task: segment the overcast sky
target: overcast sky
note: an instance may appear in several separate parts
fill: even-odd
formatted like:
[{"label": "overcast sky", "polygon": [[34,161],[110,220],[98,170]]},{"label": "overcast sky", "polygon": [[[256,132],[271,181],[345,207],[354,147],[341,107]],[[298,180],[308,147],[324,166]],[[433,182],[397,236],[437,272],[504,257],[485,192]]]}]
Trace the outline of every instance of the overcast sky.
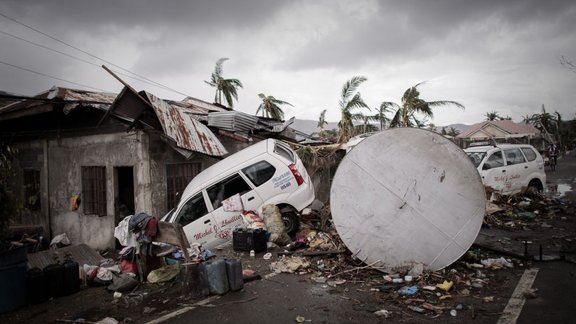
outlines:
[{"label": "overcast sky", "polygon": [[[203,81],[209,80],[216,61],[223,56],[230,59],[223,64],[223,77],[239,79],[243,84],[235,109],[254,114],[259,104],[258,94],[263,93],[293,104],[284,108],[286,117],[317,120],[321,111],[326,108],[328,121],[339,121],[338,103],[342,86],[352,76],[365,76],[368,80],[358,88],[366,103],[374,110],[385,100],[399,103],[404,90],[417,83],[427,81],[419,89],[424,100],[455,100],[466,106],[464,111],[448,106],[438,108],[431,122],[439,126],[457,123],[471,124],[484,120],[487,112],[496,111],[518,122],[526,115],[539,112],[543,103],[549,112],[559,111],[564,119],[574,119],[576,110],[576,73],[560,64],[561,56],[576,64],[576,1],[537,0],[477,1],[454,0],[388,1],[364,0],[342,1],[273,1],[269,0],[231,1],[144,1],[140,0],[90,1],[0,0],[0,90],[32,96],[55,86],[93,90],[89,87],[115,92],[121,91],[122,85],[99,66],[104,64],[119,72],[118,66],[176,91],[171,91],[120,75],[137,90],[145,90],[165,99],[182,100],[186,94],[212,103],[215,90]],[[42,34],[43,33],[82,50],[78,51]],[[48,78],[28,71],[40,73],[78,84]],[[31,43],[39,44],[65,54],[55,52]]]}]

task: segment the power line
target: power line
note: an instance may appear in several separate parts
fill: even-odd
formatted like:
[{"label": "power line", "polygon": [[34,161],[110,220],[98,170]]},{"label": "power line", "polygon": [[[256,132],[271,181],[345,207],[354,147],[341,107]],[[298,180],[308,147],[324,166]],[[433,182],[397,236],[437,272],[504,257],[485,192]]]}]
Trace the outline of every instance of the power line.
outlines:
[{"label": "power line", "polygon": [[83,53],[89,56],[97,59],[113,66],[127,72],[137,76],[154,84],[159,87],[162,87],[166,89],[185,96],[190,96],[185,94],[154,81],[147,78],[124,68],[113,63],[98,57],[94,55],[75,46],[69,44],[57,38],[43,32],[35,28],[21,22],[4,14],[4,13],[0,12],[0,16],[1,16],[23,26],[34,31],[43,35],[64,45],[74,49]]},{"label": "power line", "polygon": [[[49,47],[41,44],[36,43],[21,37],[0,30],[0,34],[2,34],[30,44],[51,51],[71,58],[90,65],[100,68],[101,66],[97,64],[75,56],[66,53]],[[141,82],[147,83],[154,86],[159,86],[145,80],[117,71],[112,71],[116,73]],[[167,87],[161,86],[166,90],[174,91]]]},{"label": "power line", "polygon": [[1,61],[0,60],[0,64],[2,64],[18,69],[50,78],[69,83],[96,90],[104,92],[109,92],[111,91],[107,91],[100,88],[90,86],[75,82],[56,77],[43,73],[32,70],[22,67],[8,63]]}]

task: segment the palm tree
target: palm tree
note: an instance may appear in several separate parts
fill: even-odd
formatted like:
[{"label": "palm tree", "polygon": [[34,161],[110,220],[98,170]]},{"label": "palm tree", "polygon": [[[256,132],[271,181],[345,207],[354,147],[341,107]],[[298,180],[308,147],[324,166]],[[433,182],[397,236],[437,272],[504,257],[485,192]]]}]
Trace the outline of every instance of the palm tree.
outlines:
[{"label": "palm tree", "polygon": [[377,115],[376,113],[373,117],[372,115],[373,120],[378,121],[380,125],[380,130],[383,130],[386,125],[386,123],[390,121],[390,120],[386,115],[386,113],[390,112],[390,106],[383,102],[377,110]]},{"label": "palm tree", "polygon": [[284,116],[284,112],[280,107],[280,105],[288,105],[293,106],[290,103],[277,99],[272,96],[267,96],[262,93],[258,94],[258,95],[262,101],[257,110],[256,115],[260,112],[262,112],[262,116],[265,117],[274,119],[279,120],[283,120]]},{"label": "palm tree", "polygon": [[501,119],[503,119],[496,110],[491,112],[487,112],[485,116],[487,121],[503,120]]},{"label": "palm tree", "polygon": [[223,70],[222,67],[224,61],[228,60],[228,58],[220,58],[216,63],[214,71],[211,75],[211,81],[203,81],[211,86],[216,88],[216,91],[214,101],[215,103],[222,104],[222,99],[223,95],[226,100],[228,107],[233,108],[233,99],[238,100],[237,88],[243,88],[241,81],[237,79],[225,79],[222,75]]},{"label": "palm tree", "polygon": [[359,125],[355,126],[355,131],[353,135],[363,134],[369,132],[373,132],[378,131],[378,127],[370,123],[371,121],[375,121],[375,116],[365,115],[361,116],[362,124],[363,125]]},{"label": "palm tree", "polygon": [[343,143],[347,142],[354,132],[353,120],[358,120],[364,116],[360,113],[355,113],[356,110],[360,108],[369,108],[362,98],[360,93],[356,91],[361,84],[367,80],[367,78],[360,76],[355,76],[347,81],[342,88],[341,97],[339,102],[339,106],[341,114],[341,118],[338,124],[339,132],[340,133],[338,142]]},{"label": "palm tree", "polygon": [[450,126],[449,131],[448,129],[447,135],[454,137],[458,136],[460,133],[457,129],[452,126]]},{"label": "palm tree", "polygon": [[522,122],[524,122],[526,124],[532,124],[533,120],[534,120],[534,116],[532,115],[527,114],[522,117]]},{"label": "palm tree", "polygon": [[325,115],[327,110],[325,108],[321,113],[318,121],[317,126],[320,130],[319,136],[322,137],[324,134],[324,128],[328,123],[325,118]]},{"label": "palm tree", "polygon": [[432,101],[428,102],[420,98],[420,93],[417,88],[425,82],[421,82],[407,89],[404,93],[401,99],[401,105],[391,102],[385,102],[381,104],[387,106],[397,109],[396,110],[395,114],[390,124],[390,127],[410,127],[414,126],[423,127],[425,126],[425,120],[419,120],[414,116],[418,113],[422,113],[426,119],[426,117],[433,118],[433,113],[432,108],[439,106],[450,105],[454,105],[460,108],[464,109],[463,105],[454,101]]}]

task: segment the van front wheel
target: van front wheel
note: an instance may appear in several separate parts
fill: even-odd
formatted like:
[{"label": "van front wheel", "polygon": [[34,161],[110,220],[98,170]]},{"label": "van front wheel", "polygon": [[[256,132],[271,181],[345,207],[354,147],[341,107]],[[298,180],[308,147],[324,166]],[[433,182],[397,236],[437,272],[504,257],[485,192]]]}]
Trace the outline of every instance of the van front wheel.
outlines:
[{"label": "van front wheel", "polygon": [[281,215],[282,215],[282,219],[288,234],[291,235],[295,234],[298,230],[300,225],[298,215],[293,211],[283,211]]}]

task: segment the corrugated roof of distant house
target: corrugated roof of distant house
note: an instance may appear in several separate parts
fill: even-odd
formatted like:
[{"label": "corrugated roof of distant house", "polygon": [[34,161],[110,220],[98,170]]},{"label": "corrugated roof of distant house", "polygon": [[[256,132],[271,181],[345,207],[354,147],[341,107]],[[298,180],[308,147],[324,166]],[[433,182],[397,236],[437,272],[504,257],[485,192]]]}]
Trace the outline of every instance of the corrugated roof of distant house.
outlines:
[{"label": "corrugated roof of distant house", "polygon": [[[468,138],[473,134],[483,130],[490,126],[493,126],[501,130],[506,133],[511,134],[517,134],[536,135],[540,134],[540,131],[532,125],[523,123],[516,123],[510,120],[497,120],[493,121],[484,121],[480,123],[472,125],[467,129],[456,137],[461,138]],[[485,136],[490,137],[491,134],[487,133]]]}]

